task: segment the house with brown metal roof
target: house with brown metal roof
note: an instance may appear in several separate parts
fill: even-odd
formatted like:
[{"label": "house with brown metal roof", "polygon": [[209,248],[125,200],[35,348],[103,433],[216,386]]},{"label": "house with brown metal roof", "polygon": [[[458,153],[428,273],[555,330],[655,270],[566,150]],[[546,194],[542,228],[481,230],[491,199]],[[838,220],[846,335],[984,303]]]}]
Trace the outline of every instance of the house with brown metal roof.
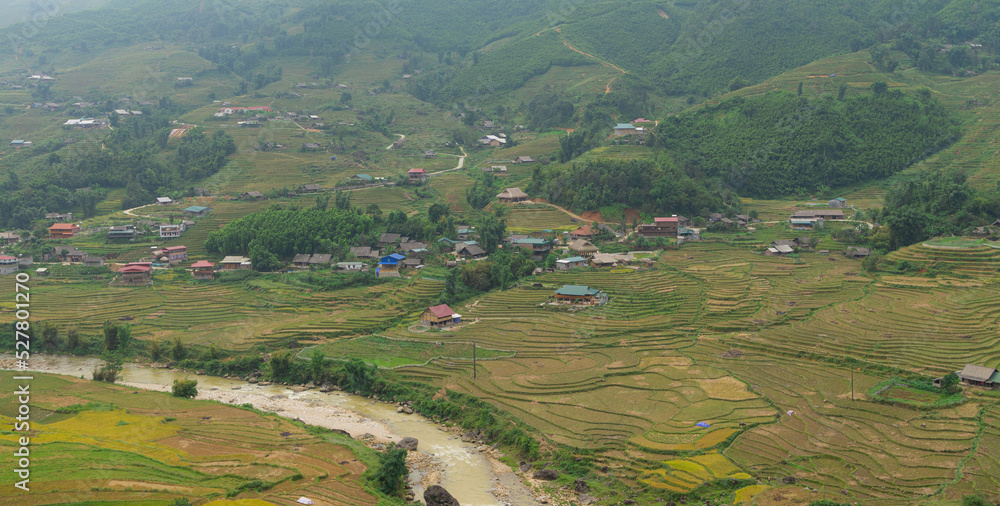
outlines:
[{"label": "house with brown metal roof", "polygon": [[208,261],[203,260],[194,262],[191,266],[194,279],[206,280],[210,280],[214,278],[215,264]]},{"label": "house with brown metal roof", "polygon": [[427,325],[434,327],[448,326],[460,322],[461,315],[457,314],[446,304],[439,305],[430,307],[421,314],[421,322]]},{"label": "house with brown metal roof", "polygon": [[962,370],[957,373],[962,383],[974,386],[981,386],[989,388],[996,388],[1000,387],[1000,373],[994,368],[990,368],[982,366],[967,364]]},{"label": "house with brown metal roof", "polygon": [[80,225],[73,223],[54,223],[49,229],[50,238],[56,239],[67,238],[71,238],[77,235],[81,229]]}]

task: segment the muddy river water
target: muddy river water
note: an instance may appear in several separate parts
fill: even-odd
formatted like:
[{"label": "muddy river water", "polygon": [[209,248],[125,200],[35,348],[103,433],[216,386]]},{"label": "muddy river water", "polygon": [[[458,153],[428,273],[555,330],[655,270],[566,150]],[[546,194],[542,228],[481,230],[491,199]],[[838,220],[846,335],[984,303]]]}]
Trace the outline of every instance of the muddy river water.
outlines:
[{"label": "muddy river water", "polygon": [[[396,441],[407,436],[419,439],[418,451],[429,457],[430,464],[422,471],[414,471],[411,475],[417,499],[422,500],[424,474],[434,473],[440,476],[439,484],[449,491],[462,505],[529,505],[538,504],[534,496],[511,471],[481,453],[479,445],[462,442],[458,435],[447,431],[421,415],[396,413],[396,405],[376,402],[363,397],[339,392],[322,393],[317,390],[298,391],[282,385],[257,385],[242,381],[209,376],[199,376],[179,371],[126,364],[120,383],[155,390],[168,390],[175,379],[194,379],[198,381],[199,399],[211,399],[230,404],[249,403],[265,411],[272,411],[289,418],[298,418],[310,424],[345,430],[355,438],[367,432],[384,441]],[[90,378],[94,365],[100,361],[96,358],[32,355],[31,369],[72,376]]]}]

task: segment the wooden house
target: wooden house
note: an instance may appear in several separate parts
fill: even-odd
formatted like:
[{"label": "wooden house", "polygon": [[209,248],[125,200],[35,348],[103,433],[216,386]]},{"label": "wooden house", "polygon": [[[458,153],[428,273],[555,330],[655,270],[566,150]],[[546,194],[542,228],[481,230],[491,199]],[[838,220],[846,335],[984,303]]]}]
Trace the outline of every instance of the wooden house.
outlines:
[{"label": "wooden house", "polygon": [[403,263],[404,267],[409,268],[416,268],[423,265],[423,260],[420,258],[413,257],[405,259]]},{"label": "wooden house", "polygon": [[450,326],[461,321],[461,315],[457,314],[446,304],[439,305],[430,307],[422,313],[420,318],[422,323],[434,327]]},{"label": "wooden house", "polygon": [[459,243],[456,246],[455,251],[456,255],[466,258],[475,259],[486,257],[487,255],[484,249],[477,244]]},{"label": "wooden house", "polygon": [[81,228],[80,225],[73,223],[54,223],[49,229],[50,238],[55,239],[71,238],[76,236],[80,232]]},{"label": "wooden house", "polygon": [[252,191],[248,192],[244,192],[240,197],[241,200],[259,200],[263,198],[263,195],[258,191]]},{"label": "wooden house", "polygon": [[165,255],[170,262],[176,262],[188,259],[187,258],[187,250],[186,246],[180,245],[167,247],[161,249],[162,254]]},{"label": "wooden house", "polygon": [[594,236],[594,232],[589,225],[586,225],[569,232],[570,239],[589,239]]},{"label": "wooden house", "polygon": [[529,164],[536,163],[536,160],[529,156],[517,156],[513,161],[513,163],[518,164]]},{"label": "wooden house", "polygon": [[206,214],[211,211],[211,208],[206,207],[202,206],[190,206],[190,207],[183,209],[182,212],[187,215],[196,216],[202,217]]},{"label": "wooden house", "polygon": [[82,264],[87,267],[97,267],[105,265],[105,261],[104,257],[98,256],[90,256],[88,255],[82,259]]},{"label": "wooden house", "polygon": [[840,197],[833,199],[828,201],[828,206],[832,208],[842,208],[847,207],[846,200],[847,199]]},{"label": "wooden house", "polygon": [[518,188],[508,188],[496,195],[497,199],[502,203],[513,203],[522,202],[528,200],[530,196]]},{"label": "wooden house", "polygon": [[0,245],[4,246],[18,243],[22,239],[20,235],[14,232],[8,231],[0,232]]},{"label": "wooden house", "polygon": [[980,386],[990,388],[1000,388],[1000,373],[994,368],[990,368],[976,365],[968,364],[960,371],[956,373],[962,383],[973,386]]},{"label": "wooden house", "polygon": [[854,246],[846,248],[844,252],[844,256],[848,258],[852,258],[856,259],[861,258],[865,258],[871,255],[871,251],[869,248],[861,247],[852,247]]},{"label": "wooden house", "polygon": [[653,224],[645,224],[639,225],[637,233],[642,236],[649,238],[662,237],[677,238],[679,227],[679,217],[675,216],[669,217],[655,217]]},{"label": "wooden house", "polygon": [[57,249],[65,260],[69,262],[78,263],[83,262],[84,259],[88,257],[88,253],[85,252],[74,247],[70,247],[66,248],[65,256],[61,254],[62,248],[57,248]]},{"label": "wooden house", "polygon": [[592,243],[586,239],[580,238],[570,243],[569,248],[570,250],[579,255],[587,257],[591,256],[599,252],[599,249]]},{"label": "wooden house", "polygon": [[307,254],[296,254],[292,261],[293,266],[297,268],[308,268],[311,255]]},{"label": "wooden house", "polygon": [[124,226],[113,226],[109,228],[107,236],[108,240],[133,240],[136,236],[136,230],[134,226],[130,225]]},{"label": "wooden house", "polygon": [[350,252],[354,255],[359,258],[379,258],[379,250],[370,248],[370,247],[359,246],[357,247],[351,247]]},{"label": "wooden house", "polygon": [[605,303],[607,299],[606,295],[600,290],[583,285],[564,285],[556,291],[554,295],[556,300],[561,302],[574,304],[587,305],[596,305]]},{"label": "wooden house", "polygon": [[203,260],[195,262],[191,265],[193,277],[200,280],[210,280],[214,278],[215,264],[208,261]]},{"label": "wooden house", "polygon": [[222,270],[228,270],[251,269],[252,265],[250,259],[240,256],[227,256],[220,262]]},{"label": "wooden house", "polygon": [[413,168],[409,170],[408,169],[407,173],[410,183],[421,183],[425,182],[428,174],[426,170],[422,168]]},{"label": "wooden house", "polygon": [[514,245],[523,248],[530,250],[532,255],[532,259],[536,261],[541,261],[545,259],[551,250],[551,241],[546,239],[530,238],[519,239],[513,242]]},{"label": "wooden house", "polygon": [[317,184],[308,184],[300,186],[300,193],[314,193],[322,191],[322,187]]},{"label": "wooden house", "polygon": [[309,266],[321,267],[325,267],[331,265],[332,255],[330,254],[313,254],[308,261]]},{"label": "wooden house", "polygon": [[143,284],[148,283],[151,279],[151,273],[152,269],[150,263],[146,262],[137,262],[127,264],[118,270],[118,273],[122,282],[129,284]]}]

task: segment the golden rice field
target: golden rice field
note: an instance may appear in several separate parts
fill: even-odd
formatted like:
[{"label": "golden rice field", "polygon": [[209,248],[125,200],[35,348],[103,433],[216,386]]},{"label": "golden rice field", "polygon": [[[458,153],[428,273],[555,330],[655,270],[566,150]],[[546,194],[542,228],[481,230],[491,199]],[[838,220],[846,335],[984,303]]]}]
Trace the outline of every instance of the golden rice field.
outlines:
[{"label": "golden rice field", "polygon": [[[206,501],[222,497],[273,504],[287,504],[304,495],[335,504],[374,504],[378,501],[362,485],[361,474],[367,468],[349,448],[330,442],[283,418],[210,402],[174,398],[167,393],[144,391],[105,383],[36,373],[31,386],[32,407],[31,473],[30,492],[18,492],[18,505],[81,503],[169,504],[177,498]],[[0,464],[14,469],[14,450],[20,433],[0,431]],[[11,392],[0,393],[0,423],[10,427],[16,403]],[[270,487],[262,491],[246,490],[257,482]],[[72,405],[89,405],[85,410],[65,410]]]}]

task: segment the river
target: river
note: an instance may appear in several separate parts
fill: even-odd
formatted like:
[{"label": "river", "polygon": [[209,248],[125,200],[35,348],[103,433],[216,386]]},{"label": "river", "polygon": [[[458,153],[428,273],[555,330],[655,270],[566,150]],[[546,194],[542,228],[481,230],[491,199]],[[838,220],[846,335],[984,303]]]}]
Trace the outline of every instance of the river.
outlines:
[{"label": "river", "polygon": [[[364,397],[338,392],[323,393],[316,390],[299,391],[283,385],[261,385],[211,376],[198,376],[180,371],[154,368],[127,363],[122,372],[121,384],[156,390],[168,390],[175,379],[194,379],[198,381],[199,399],[214,400],[230,404],[249,403],[264,411],[272,411],[289,418],[298,418],[309,424],[345,430],[355,438],[367,432],[384,441],[396,441],[407,436],[419,439],[418,451],[428,457],[431,464],[423,473],[439,473],[439,484],[449,491],[461,504],[469,506],[530,505],[540,504],[513,472],[480,452],[475,444],[462,442],[458,435],[445,430],[421,415],[397,413],[395,404],[380,403]],[[32,355],[31,366],[33,370],[89,378],[99,358],[41,355]],[[423,488],[420,478],[429,478],[419,471],[413,471],[410,476],[417,499],[422,501]]]}]

